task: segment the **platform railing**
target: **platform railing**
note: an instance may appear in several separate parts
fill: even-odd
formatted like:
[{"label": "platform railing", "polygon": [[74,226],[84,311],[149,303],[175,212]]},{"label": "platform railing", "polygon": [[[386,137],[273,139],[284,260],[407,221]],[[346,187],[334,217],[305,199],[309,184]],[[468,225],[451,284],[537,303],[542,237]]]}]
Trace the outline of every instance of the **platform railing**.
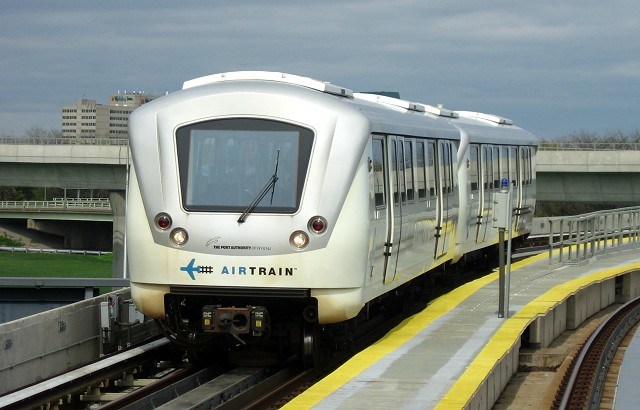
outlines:
[{"label": "platform railing", "polygon": [[23,145],[78,145],[115,146],[127,146],[129,140],[126,138],[114,138],[104,137],[96,138],[92,137],[80,138],[45,137],[40,138],[18,137],[2,136],[0,139],[0,144]]},{"label": "platform railing", "polygon": [[553,262],[553,252],[556,247],[559,251],[559,263],[578,263],[600,254],[604,254],[620,251],[622,246],[631,243],[640,244],[640,206],[593,212],[574,216],[558,217],[549,219],[549,262]]},{"label": "platform railing", "polygon": [[538,150],[543,151],[636,151],[640,150],[640,142],[603,142],[599,141],[593,142],[582,142],[560,141],[541,141],[538,146]]},{"label": "platform railing", "polygon": [[55,198],[52,200],[9,201],[0,201],[0,209],[15,210],[62,209],[71,209],[75,210],[90,209],[95,209],[107,211],[111,211],[111,204],[109,198]]}]

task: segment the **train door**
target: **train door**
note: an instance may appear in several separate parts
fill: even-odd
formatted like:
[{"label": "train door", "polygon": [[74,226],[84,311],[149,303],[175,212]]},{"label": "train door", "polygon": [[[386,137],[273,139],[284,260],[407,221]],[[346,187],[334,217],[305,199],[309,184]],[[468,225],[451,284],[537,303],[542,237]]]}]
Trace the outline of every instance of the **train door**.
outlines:
[{"label": "train door", "polygon": [[388,283],[397,277],[399,273],[397,268],[402,239],[403,210],[406,205],[406,183],[405,174],[404,145],[402,137],[390,137],[388,138],[389,154],[389,178],[390,196],[389,200],[390,218],[390,228],[388,232],[387,247],[388,258],[385,271],[384,282]]},{"label": "train door", "polygon": [[517,205],[518,225],[515,226],[518,231],[525,229],[526,225],[531,222],[532,218],[531,211],[531,203],[530,199],[533,195],[532,188],[531,159],[531,152],[530,147],[519,147],[519,156],[518,169],[521,183],[520,184],[520,197]]},{"label": "train door", "polygon": [[391,213],[389,199],[388,172],[389,172],[388,151],[387,142],[385,138],[381,136],[374,136],[372,139],[372,174],[370,183],[373,194],[373,203],[372,227],[371,236],[373,239],[370,250],[371,273],[370,277],[372,281],[375,281],[384,279],[389,257],[389,253],[390,217]]},{"label": "train door", "polygon": [[436,149],[436,173],[438,189],[438,211],[436,225],[436,251],[435,258],[443,257],[448,251],[450,237],[453,232],[452,225],[454,215],[451,215],[451,207],[453,204],[453,198],[454,193],[453,180],[451,142],[447,141],[438,141]]},{"label": "train door", "polygon": [[490,216],[493,186],[493,170],[492,151],[491,146],[483,145],[481,151],[480,166],[481,170],[482,182],[481,204],[478,214],[478,221],[479,225],[477,238],[476,239],[477,243],[481,243],[485,241],[488,227],[491,225],[489,216]]},{"label": "train door", "polygon": [[[522,198],[522,181],[519,169],[520,167],[518,155],[518,147],[513,146],[509,148],[509,169],[510,181],[512,188],[512,210],[521,208]],[[517,227],[520,223],[518,213],[513,215],[513,226]]]},{"label": "train door", "polygon": [[467,235],[464,241],[467,241],[471,238],[477,238],[478,232],[482,219],[482,198],[480,184],[481,173],[480,168],[480,147],[476,144],[471,144],[469,147],[469,157],[467,161],[467,166],[469,189],[468,202]]}]

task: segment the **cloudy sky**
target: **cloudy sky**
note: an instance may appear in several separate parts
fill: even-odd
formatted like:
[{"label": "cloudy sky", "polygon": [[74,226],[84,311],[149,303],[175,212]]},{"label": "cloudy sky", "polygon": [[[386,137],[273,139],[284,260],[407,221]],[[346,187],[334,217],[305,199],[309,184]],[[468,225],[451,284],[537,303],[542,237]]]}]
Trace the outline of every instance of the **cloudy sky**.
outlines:
[{"label": "cloudy sky", "polygon": [[495,113],[513,119],[516,124],[545,138],[554,138],[574,132],[634,132],[640,129],[640,0],[435,1],[419,0],[282,1],[249,0],[223,1],[22,1],[2,1],[0,8],[0,135],[22,135],[28,128],[61,129],[61,105],[73,103],[79,98],[90,98],[106,104],[109,95],[120,90],[135,90],[159,93],[178,91],[185,80],[220,72],[240,70],[282,71],[327,81],[358,91],[377,90],[398,91],[404,99],[457,109]]}]

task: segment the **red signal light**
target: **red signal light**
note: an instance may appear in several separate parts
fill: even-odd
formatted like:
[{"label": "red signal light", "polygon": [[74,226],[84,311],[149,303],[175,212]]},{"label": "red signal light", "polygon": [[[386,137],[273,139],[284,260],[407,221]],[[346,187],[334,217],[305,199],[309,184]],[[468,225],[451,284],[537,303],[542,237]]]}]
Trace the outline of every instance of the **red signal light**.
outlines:
[{"label": "red signal light", "polygon": [[315,216],[309,220],[308,225],[309,230],[314,233],[319,235],[325,232],[327,228],[327,223],[326,219],[320,216]]},{"label": "red signal light", "polygon": [[172,220],[170,216],[169,215],[165,213],[161,213],[156,216],[155,221],[157,227],[161,230],[166,230],[170,228],[172,224]]}]

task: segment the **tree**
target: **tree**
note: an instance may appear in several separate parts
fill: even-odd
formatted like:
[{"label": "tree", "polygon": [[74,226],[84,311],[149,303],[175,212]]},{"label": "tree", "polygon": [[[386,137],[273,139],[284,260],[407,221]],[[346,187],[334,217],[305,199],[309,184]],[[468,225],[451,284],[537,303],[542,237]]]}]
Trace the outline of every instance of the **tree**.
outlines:
[{"label": "tree", "polygon": [[62,138],[62,134],[61,130],[46,130],[42,127],[35,125],[37,126],[33,126],[26,130],[26,137],[34,143],[40,143],[45,142],[42,140],[57,139]]}]

